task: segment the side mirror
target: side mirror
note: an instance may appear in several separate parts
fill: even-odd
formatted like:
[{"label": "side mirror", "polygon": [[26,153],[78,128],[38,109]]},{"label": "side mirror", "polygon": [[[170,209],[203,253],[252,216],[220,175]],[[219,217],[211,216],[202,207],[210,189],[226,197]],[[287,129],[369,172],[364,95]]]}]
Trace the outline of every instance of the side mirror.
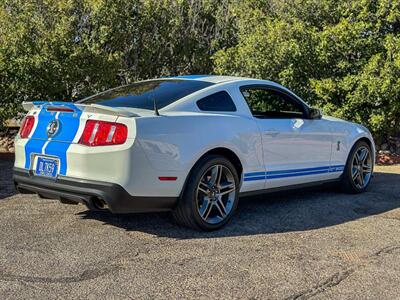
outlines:
[{"label": "side mirror", "polygon": [[309,113],[309,119],[321,119],[322,117],[322,112],[318,109],[314,108],[310,108]]}]

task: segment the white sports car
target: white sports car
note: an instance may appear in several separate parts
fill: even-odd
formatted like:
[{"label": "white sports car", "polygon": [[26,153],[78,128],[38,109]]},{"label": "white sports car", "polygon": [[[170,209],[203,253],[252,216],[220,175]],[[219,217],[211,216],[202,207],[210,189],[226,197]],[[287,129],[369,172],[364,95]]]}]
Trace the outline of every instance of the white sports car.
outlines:
[{"label": "white sports car", "polygon": [[171,211],[178,223],[197,229],[212,230],[223,226],[232,216],[238,204],[239,196],[337,181],[345,191],[353,193],[363,192],[367,188],[373,172],[375,147],[371,133],[363,126],[330,117],[322,117],[320,111],[310,107],[291,91],[274,82],[237,77],[192,75],[143,81],[109,90],[74,103],[62,102],[41,102],[23,103],[28,112],[15,142],[16,150],[14,177],[16,188],[22,193],[36,193],[41,197],[58,199],[64,203],[84,203],[89,209],[108,210],[114,213],[161,211]]}]

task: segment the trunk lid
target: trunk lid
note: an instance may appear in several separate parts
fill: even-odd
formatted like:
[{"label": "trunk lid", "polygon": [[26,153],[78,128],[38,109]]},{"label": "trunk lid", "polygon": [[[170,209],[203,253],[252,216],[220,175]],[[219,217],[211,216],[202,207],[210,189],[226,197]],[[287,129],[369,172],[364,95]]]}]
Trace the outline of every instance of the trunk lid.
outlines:
[{"label": "trunk lid", "polygon": [[76,143],[80,137],[76,136],[81,123],[85,123],[87,119],[92,117],[96,114],[99,119],[110,121],[112,122],[116,120],[118,116],[131,117],[138,117],[139,115],[133,112],[127,110],[99,105],[93,104],[89,105],[81,104],[76,104],[68,102],[31,102],[27,103],[23,103],[23,107],[36,117],[36,125],[29,139],[34,139],[50,141],[54,141],[70,143]]},{"label": "trunk lid", "polygon": [[28,115],[35,117],[35,124],[29,138],[24,146],[25,152],[25,168],[36,170],[38,165],[38,158],[43,157],[55,160],[59,174],[65,175],[67,167],[67,152],[70,145],[78,143],[87,120],[90,118],[111,122],[115,122],[119,116],[131,117],[138,116],[137,114],[117,108],[111,108],[99,105],[94,105],[76,104],[69,102],[31,102],[29,103],[23,103],[23,107],[27,110],[29,110]]}]

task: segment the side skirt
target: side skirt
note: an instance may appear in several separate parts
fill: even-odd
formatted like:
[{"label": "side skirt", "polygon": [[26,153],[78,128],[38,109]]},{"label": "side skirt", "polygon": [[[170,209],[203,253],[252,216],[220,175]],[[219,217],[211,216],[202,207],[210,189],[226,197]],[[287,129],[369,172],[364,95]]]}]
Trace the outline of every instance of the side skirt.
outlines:
[{"label": "side skirt", "polygon": [[259,190],[244,192],[242,192],[238,195],[241,197],[246,197],[259,195],[272,193],[286,191],[292,190],[301,189],[312,187],[317,187],[317,186],[333,184],[338,182],[342,179],[341,175],[339,178],[321,181],[312,182],[300,184],[285,186],[273,188]]}]

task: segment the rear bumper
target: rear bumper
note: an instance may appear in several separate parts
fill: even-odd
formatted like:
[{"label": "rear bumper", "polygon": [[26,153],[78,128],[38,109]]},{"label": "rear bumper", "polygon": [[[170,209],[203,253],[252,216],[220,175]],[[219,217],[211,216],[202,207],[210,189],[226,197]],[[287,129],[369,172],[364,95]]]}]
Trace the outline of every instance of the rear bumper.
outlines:
[{"label": "rear bumper", "polygon": [[86,180],[61,176],[54,180],[42,177],[36,176],[26,169],[14,168],[14,182],[17,190],[22,193],[35,193],[48,198],[57,199],[64,203],[81,203],[86,205],[89,209],[96,210],[107,209],[114,213],[129,213],[146,212],[167,211],[172,209],[177,202],[177,198],[173,197],[140,197],[130,195],[124,188],[117,184],[98,181]]}]

